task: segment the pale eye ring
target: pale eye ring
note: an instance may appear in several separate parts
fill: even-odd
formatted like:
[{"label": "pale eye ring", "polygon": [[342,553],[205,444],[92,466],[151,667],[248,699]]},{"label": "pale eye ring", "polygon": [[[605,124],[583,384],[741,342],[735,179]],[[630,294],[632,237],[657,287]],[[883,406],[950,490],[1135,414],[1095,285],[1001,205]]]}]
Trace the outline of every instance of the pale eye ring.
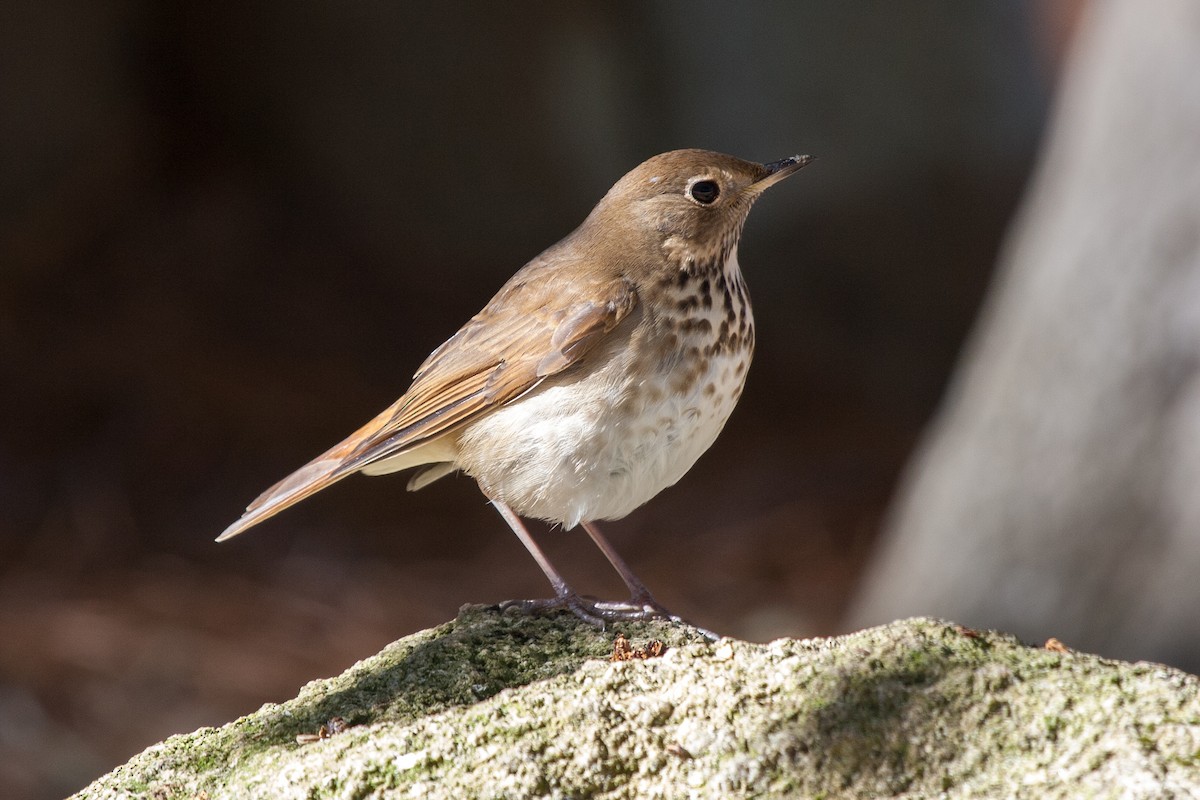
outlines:
[{"label": "pale eye ring", "polygon": [[688,196],[693,200],[703,205],[710,205],[718,199],[720,192],[720,187],[717,182],[709,179],[706,179],[697,181],[689,186],[687,192]]}]

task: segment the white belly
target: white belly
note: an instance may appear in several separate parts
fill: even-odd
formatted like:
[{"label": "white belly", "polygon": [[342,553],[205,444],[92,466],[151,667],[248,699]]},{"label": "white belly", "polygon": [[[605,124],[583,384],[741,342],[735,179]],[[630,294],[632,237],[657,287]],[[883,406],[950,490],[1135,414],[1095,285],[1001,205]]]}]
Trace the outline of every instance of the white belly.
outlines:
[{"label": "white belly", "polygon": [[666,383],[652,388],[651,381],[612,380],[615,366],[576,382],[544,386],[465,429],[459,440],[459,465],[479,482],[485,494],[508,503],[517,513],[573,527],[581,521],[622,518],[667,487],[676,483],[716,439],[739,398],[749,360],[748,350],[715,356],[685,391],[676,393]]}]

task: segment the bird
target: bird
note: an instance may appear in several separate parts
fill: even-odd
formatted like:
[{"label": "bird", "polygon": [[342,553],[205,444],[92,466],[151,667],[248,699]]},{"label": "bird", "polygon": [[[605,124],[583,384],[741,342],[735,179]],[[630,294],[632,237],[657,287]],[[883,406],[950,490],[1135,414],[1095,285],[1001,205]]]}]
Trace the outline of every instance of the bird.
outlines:
[{"label": "bird", "polygon": [[[750,208],[765,190],[814,161],[802,154],[763,164],[701,149],[681,149],[652,156],[619,179],[574,231],[523,266],[474,317],[427,357],[400,398],[356,432],[266,490],[216,540],[224,542],[352,474],[381,475],[416,468],[406,486],[412,492],[458,470],[471,477],[521,541],[551,583],[553,598],[503,603],[531,614],[563,608],[602,628],[607,620],[680,619],[659,603],[601,532],[596,522],[622,518],[680,480],[716,439],[741,396],[755,343],[753,314],[736,252]],[[620,576],[630,594],[628,601],[603,601],[578,594],[551,563],[522,522],[524,516],[571,528],[581,525]]]}]

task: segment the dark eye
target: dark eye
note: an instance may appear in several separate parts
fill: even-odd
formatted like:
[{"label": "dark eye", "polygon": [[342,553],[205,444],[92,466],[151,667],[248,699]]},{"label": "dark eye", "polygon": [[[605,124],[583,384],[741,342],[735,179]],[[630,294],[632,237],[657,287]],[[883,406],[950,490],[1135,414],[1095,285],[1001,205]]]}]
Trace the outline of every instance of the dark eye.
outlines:
[{"label": "dark eye", "polygon": [[689,192],[690,197],[701,204],[708,205],[716,201],[719,195],[720,191],[719,185],[714,181],[710,180],[702,180],[695,183],[690,187]]}]

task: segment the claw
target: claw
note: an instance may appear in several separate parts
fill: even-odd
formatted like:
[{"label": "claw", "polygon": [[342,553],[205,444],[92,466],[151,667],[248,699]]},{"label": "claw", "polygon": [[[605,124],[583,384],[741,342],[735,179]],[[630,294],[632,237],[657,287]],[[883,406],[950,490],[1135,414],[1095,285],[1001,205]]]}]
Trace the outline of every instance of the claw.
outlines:
[{"label": "claw", "polygon": [[552,598],[525,600],[510,600],[498,604],[502,612],[512,610],[518,613],[534,615],[551,611],[568,610],[585,622],[603,630],[608,622],[629,622],[658,620],[688,626],[696,630],[707,639],[714,641],[721,637],[711,631],[701,628],[671,612],[648,595],[624,601],[602,601],[586,599],[572,592]]},{"label": "claw", "polygon": [[605,619],[596,613],[593,604],[589,603],[576,594],[572,593],[552,598],[528,600],[511,600],[500,603],[499,606],[502,612],[513,610],[519,613],[532,615],[559,610],[569,610],[581,620],[602,630],[606,627]]}]

